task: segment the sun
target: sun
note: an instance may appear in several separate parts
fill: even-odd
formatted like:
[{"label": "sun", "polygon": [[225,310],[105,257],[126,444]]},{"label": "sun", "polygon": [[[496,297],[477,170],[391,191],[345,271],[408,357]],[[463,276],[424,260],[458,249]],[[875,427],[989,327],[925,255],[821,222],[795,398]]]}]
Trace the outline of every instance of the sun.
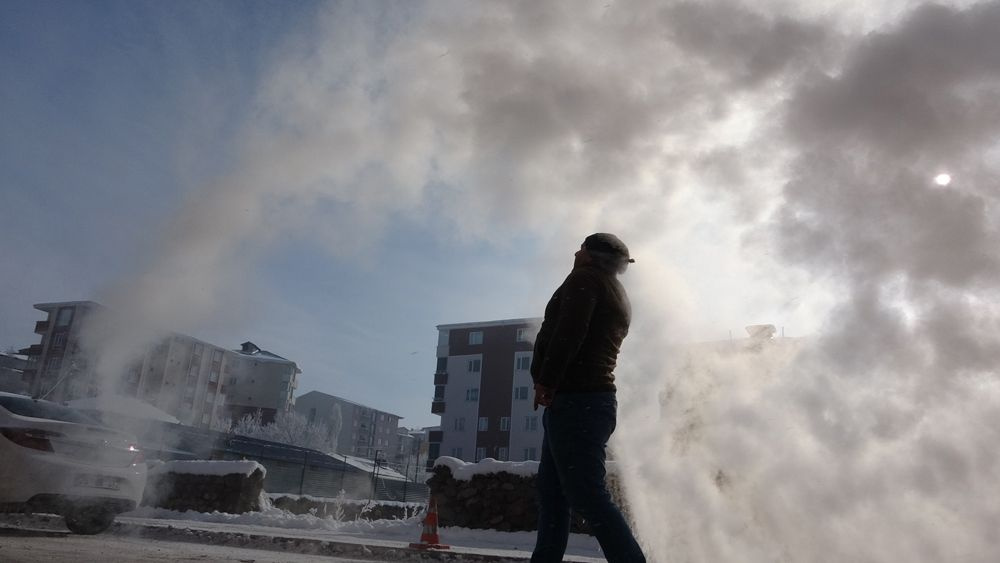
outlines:
[{"label": "sun", "polygon": [[934,177],[934,182],[939,186],[946,186],[950,184],[952,179],[950,175],[946,173],[940,173]]}]

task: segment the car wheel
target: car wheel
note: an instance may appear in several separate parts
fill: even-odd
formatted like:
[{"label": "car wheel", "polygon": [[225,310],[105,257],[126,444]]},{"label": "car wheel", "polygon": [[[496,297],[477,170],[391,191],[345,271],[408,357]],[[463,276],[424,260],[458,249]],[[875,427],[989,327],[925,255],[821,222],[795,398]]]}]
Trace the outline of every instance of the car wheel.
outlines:
[{"label": "car wheel", "polygon": [[113,523],[115,519],[115,513],[111,510],[105,507],[95,506],[80,506],[71,508],[64,515],[67,528],[73,533],[91,535],[100,533],[108,529]]}]

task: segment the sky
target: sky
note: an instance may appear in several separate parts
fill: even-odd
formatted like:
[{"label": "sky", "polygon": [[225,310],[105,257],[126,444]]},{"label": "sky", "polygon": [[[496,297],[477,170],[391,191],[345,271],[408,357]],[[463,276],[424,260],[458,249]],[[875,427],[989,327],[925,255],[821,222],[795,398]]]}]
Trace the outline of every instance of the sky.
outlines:
[{"label": "sky", "polygon": [[[5,263],[0,288],[0,347],[33,344],[33,303],[92,298],[122,311],[121,331],[101,335],[107,369],[121,364],[151,323],[234,348],[245,339],[299,363],[302,390],[326,391],[404,416],[406,426],[433,424],[429,405],[437,324],[539,316],[585,235],[600,231],[620,234],[637,260],[623,276],[635,315],[617,370],[621,416],[613,445],[622,462],[640,537],[655,560],[716,561],[994,561],[1000,470],[1000,394],[994,366],[1000,361],[997,179],[1000,120],[1000,2],[816,1],[601,2],[5,2],[0,7],[0,135]],[[755,354],[673,353],[681,345],[743,336],[743,326],[770,322],[800,344]]]},{"label": "sky", "polygon": [[[700,114],[720,100],[687,100],[678,75],[688,72],[678,59],[674,69],[629,61],[633,47],[654,58],[671,55],[666,48],[626,42],[618,25],[602,30],[603,6],[590,5],[580,22],[621,47],[590,67],[571,25],[550,36],[546,30],[576,10],[556,3],[545,9],[498,5],[482,12],[420,3],[233,2],[11,2],[3,5],[0,164],[5,172],[3,236],[7,264],[2,281],[0,347],[18,349],[34,343],[35,303],[89,298],[128,312],[110,370],[143,339],[135,325],[148,322],[234,349],[247,340],[297,362],[303,371],[299,391],[325,391],[401,415],[410,427],[435,424],[429,405],[438,324],[540,316],[548,297],[571,267],[573,251],[590,232],[614,231],[631,243],[635,254],[678,290],[680,306],[694,308],[699,294],[714,294],[719,306],[682,321],[690,339],[722,338],[756,322],[788,323],[789,334],[815,328],[798,300],[788,305],[769,288],[749,307],[734,286],[750,282],[746,264],[766,259],[767,251],[741,249],[741,229],[718,229],[719,222],[731,222],[722,191],[704,199],[682,187],[693,179],[684,158],[680,129],[692,128],[702,159],[725,161],[699,127]],[[747,135],[740,118],[720,116],[718,126]],[[726,263],[705,263],[703,252],[726,253]],[[459,16],[474,25],[458,26],[450,18]]]}]

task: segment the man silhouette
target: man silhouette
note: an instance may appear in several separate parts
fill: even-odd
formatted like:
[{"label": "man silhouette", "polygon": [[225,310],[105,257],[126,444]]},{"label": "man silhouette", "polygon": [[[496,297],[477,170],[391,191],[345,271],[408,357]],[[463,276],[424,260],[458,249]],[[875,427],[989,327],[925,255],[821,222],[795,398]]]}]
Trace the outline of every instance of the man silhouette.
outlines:
[{"label": "man silhouette", "polygon": [[617,405],[613,372],[621,344],[628,331],[632,311],[625,291],[617,277],[633,262],[624,243],[613,234],[597,233],[587,237],[576,254],[572,271],[547,304],[542,325],[535,342],[531,374],[534,381],[535,407],[544,406],[543,418],[544,436],[537,482],[539,505],[538,533],[531,561],[535,563],[557,562],[562,560],[568,540],[571,509],[580,514],[590,526],[609,562],[645,562],[645,558],[628,525],[606,487],[606,444],[616,426]]}]

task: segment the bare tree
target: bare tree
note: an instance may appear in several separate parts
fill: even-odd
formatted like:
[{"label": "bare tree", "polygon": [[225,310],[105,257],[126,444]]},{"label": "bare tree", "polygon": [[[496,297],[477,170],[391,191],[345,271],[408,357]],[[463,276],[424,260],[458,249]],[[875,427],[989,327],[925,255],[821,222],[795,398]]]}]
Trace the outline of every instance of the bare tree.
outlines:
[{"label": "bare tree", "polygon": [[328,453],[335,451],[336,434],[331,433],[331,429],[326,425],[319,423],[310,423],[303,415],[293,412],[282,412],[278,414],[273,422],[264,424],[262,418],[260,410],[254,413],[245,415],[230,426],[230,432],[239,435],[266,440],[313,449]]}]

